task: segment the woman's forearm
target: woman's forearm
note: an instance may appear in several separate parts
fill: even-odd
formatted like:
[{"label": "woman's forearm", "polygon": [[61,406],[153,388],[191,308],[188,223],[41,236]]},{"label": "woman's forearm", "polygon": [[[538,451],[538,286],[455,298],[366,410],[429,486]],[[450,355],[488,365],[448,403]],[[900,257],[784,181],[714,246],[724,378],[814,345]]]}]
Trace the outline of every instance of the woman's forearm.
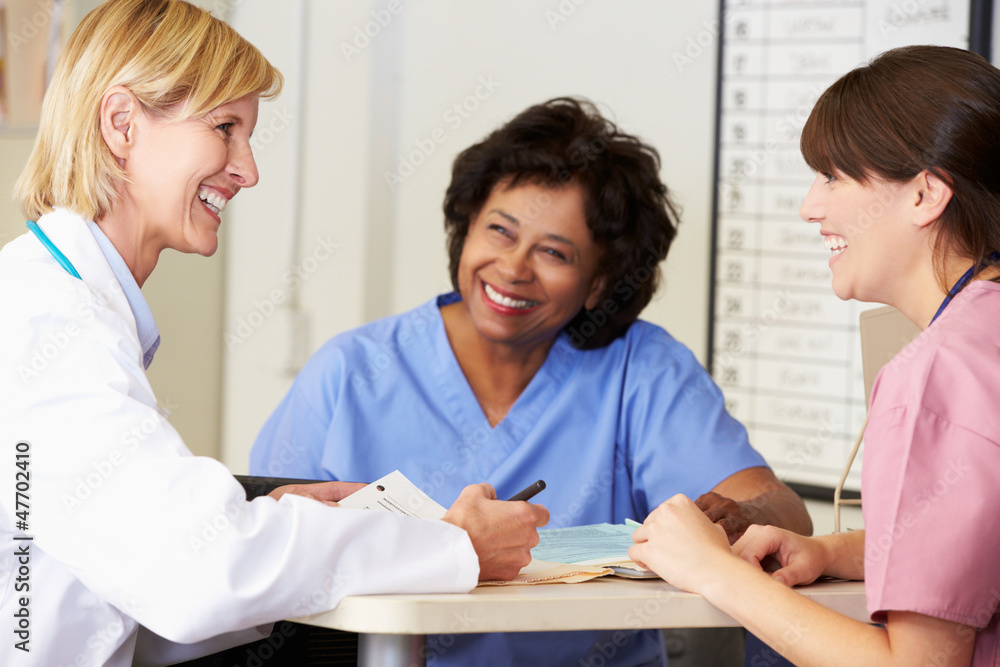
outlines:
[{"label": "woman's forearm", "polygon": [[826,535],[815,538],[818,543],[822,544],[827,554],[827,564],[823,571],[824,575],[838,578],[854,580],[864,580],[864,530],[858,530],[841,533]]},{"label": "woman's forearm", "polygon": [[[970,665],[972,645],[968,642],[960,646],[957,654],[943,649],[962,636],[964,626],[919,614],[891,612],[885,628],[854,620],[824,607],[778,582],[751,564],[734,557],[702,591],[704,597],[794,664],[802,666],[847,665],[888,667],[896,665],[935,664],[957,666]],[[833,546],[850,549],[856,538],[852,536]],[[940,658],[946,662],[932,662]]]}]

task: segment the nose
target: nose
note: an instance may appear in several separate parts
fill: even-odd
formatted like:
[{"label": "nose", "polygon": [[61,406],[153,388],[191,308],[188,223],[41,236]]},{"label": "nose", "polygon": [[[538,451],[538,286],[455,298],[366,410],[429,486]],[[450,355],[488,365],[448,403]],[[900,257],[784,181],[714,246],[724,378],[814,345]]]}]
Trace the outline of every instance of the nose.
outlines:
[{"label": "nose", "polygon": [[825,177],[821,174],[817,173],[800,207],[799,214],[802,219],[807,222],[821,222],[825,214],[822,198],[822,188],[825,182]]},{"label": "nose", "polygon": [[240,188],[249,188],[257,184],[259,180],[259,174],[249,141],[243,141],[234,146],[231,150],[228,166],[228,171]]},{"label": "nose", "polygon": [[527,251],[518,246],[510,249],[500,254],[496,264],[499,272],[503,279],[511,284],[530,281],[532,276],[527,255]]}]

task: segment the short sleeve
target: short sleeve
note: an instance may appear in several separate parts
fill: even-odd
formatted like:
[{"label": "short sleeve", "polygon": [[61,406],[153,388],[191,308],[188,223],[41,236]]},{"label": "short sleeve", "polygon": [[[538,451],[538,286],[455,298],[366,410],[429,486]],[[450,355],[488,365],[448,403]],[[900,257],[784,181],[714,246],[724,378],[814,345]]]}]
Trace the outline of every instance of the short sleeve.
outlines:
[{"label": "short sleeve", "polygon": [[750,445],[746,429],[727,412],[722,392],[689,350],[660,328],[648,327],[646,334],[631,356],[624,400],[623,440],[628,443],[633,473],[634,503],[647,513],[676,493],[683,493],[693,499],[712,489],[729,476],[747,468],[767,465],[762,456]]},{"label": "short sleeve", "polygon": [[873,414],[866,433],[867,446],[864,461],[865,575],[869,611],[876,622],[884,622],[887,610],[910,611],[982,628],[989,623],[1000,601],[1000,569],[997,565],[997,555],[1000,551],[1000,522],[996,521],[1000,483],[1000,449],[994,441],[937,415],[924,407],[905,406]]}]

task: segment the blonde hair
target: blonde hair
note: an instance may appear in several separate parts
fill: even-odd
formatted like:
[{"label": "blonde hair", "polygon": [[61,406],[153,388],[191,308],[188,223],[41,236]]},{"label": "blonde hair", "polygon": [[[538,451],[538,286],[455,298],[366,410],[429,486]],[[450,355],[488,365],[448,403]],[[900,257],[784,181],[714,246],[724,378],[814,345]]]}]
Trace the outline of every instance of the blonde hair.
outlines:
[{"label": "blonde hair", "polygon": [[281,92],[282,76],[255,47],[228,25],[199,8],[179,0],[109,0],[88,14],[74,32],[59,60],[44,101],[38,136],[29,160],[15,187],[14,198],[28,218],[36,218],[56,207],[65,207],[94,220],[110,212],[126,175],[102,138],[98,116],[102,97],[114,85],[126,86],[150,113],[176,120],[199,117],[215,108],[249,94],[270,98]]}]

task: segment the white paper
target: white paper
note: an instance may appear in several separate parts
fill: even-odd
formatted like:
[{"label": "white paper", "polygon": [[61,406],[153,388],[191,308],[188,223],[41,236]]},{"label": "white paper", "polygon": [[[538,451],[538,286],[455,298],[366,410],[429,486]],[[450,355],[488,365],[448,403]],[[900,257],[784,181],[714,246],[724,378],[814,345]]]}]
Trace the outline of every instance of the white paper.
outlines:
[{"label": "white paper", "polygon": [[423,519],[440,520],[447,510],[424,493],[400,472],[396,470],[338,502],[341,507],[356,509],[376,509]]}]

